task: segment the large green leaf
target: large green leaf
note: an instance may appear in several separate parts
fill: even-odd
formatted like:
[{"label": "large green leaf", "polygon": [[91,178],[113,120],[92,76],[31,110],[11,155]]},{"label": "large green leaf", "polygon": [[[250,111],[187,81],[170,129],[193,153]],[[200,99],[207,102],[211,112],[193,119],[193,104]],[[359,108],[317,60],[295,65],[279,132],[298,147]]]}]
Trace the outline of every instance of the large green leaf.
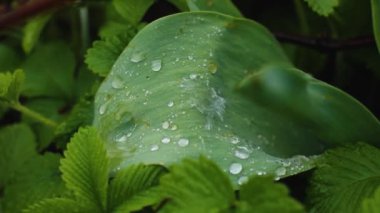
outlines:
[{"label": "large green leaf", "polygon": [[[192,12],[179,14],[160,19],[147,26],[133,39],[114,65],[113,69],[98,91],[95,101],[95,113],[94,123],[105,140],[114,163],[122,167],[135,163],[157,163],[169,165],[184,157],[193,157],[204,155],[216,161],[236,182],[241,176],[260,175],[267,173],[280,177],[291,175],[313,167],[313,159],[308,159],[310,155],[318,154],[330,146],[361,139],[376,143],[376,138],[380,131],[380,126],[376,118],[357,102],[339,90],[318,81],[300,71],[292,73],[292,66],[271,34],[259,24],[249,20],[207,12]],[[252,91],[250,83],[254,74],[266,76],[274,76],[272,80],[265,78],[259,82],[265,83],[260,91]],[[336,132],[338,140],[327,133],[324,121],[314,122],[315,118],[321,117],[325,119],[331,114],[331,126],[342,132]],[[311,86],[311,93],[298,97],[296,91],[301,85]],[[323,103],[308,114],[307,102],[317,97],[316,103]],[[337,111],[339,120],[345,122],[336,124],[333,119]],[[283,93],[276,93],[276,85],[286,89]],[[260,94],[261,100],[253,99],[250,94]],[[352,136],[352,140],[340,142],[339,138],[349,138]],[[277,105],[268,107],[264,102],[268,101]],[[286,113],[282,114],[280,108],[282,101]],[[267,69],[272,64],[278,70]],[[293,107],[289,100],[298,101]],[[289,81],[297,83],[293,88]],[[354,128],[361,126],[358,131]]]},{"label": "large green leaf", "polygon": [[65,157],[61,162],[60,168],[63,174],[62,177],[66,184],[67,188],[74,192],[77,201],[86,203],[86,205],[95,209],[96,208],[98,212],[103,212],[106,208],[106,200],[108,181],[109,163],[104,145],[100,139],[96,130],[89,127],[80,129],[73,137],[67,147],[67,151],[65,153]]},{"label": "large green leaf", "polygon": [[375,38],[378,50],[380,53],[380,0],[371,0],[372,18],[373,31]]},{"label": "large green leaf", "polygon": [[369,198],[380,185],[380,151],[379,149],[363,143],[328,151],[323,157],[319,163],[318,167],[313,175],[311,182],[311,187],[309,197],[313,212],[319,212],[344,213],[357,212],[361,209],[362,202],[365,198]]}]

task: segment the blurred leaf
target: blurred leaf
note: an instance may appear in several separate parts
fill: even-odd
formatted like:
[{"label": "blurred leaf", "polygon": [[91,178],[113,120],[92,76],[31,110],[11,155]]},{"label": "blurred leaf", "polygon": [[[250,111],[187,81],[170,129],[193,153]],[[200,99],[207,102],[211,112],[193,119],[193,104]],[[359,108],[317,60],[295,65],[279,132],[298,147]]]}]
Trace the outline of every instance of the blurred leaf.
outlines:
[{"label": "blurred leaf", "polygon": [[372,16],[372,21],[374,37],[375,37],[377,46],[379,52],[380,54],[380,0],[371,0]]},{"label": "blurred leaf", "polygon": [[380,205],[380,188],[379,186],[372,196],[364,199],[362,203],[361,210],[360,212],[363,213],[376,213],[379,211]]},{"label": "blurred leaf", "polygon": [[328,151],[324,155],[312,177],[309,198],[313,212],[339,213],[340,212],[344,213],[357,212],[359,211],[363,200],[371,196],[380,185],[380,150],[372,146],[362,143]]},{"label": "blurred leaf", "polygon": [[22,40],[22,44],[23,50],[27,53],[29,53],[34,47],[38,41],[38,40],[43,29],[46,24],[50,19],[52,15],[52,13],[48,13],[44,14],[41,14],[30,19],[27,22],[23,29],[23,33],[24,33]]},{"label": "blurred leaf", "polygon": [[243,16],[235,5],[229,0],[210,0],[206,1],[202,0],[187,0],[188,8],[189,6],[190,11],[213,11],[218,12],[237,17],[241,17]]},{"label": "blurred leaf", "polygon": [[36,153],[35,148],[36,147],[34,134],[28,126],[24,124],[20,124],[16,125],[8,126],[7,127],[0,129],[0,148],[1,152],[0,157],[0,188],[2,188],[7,184],[11,183],[11,181],[15,178],[16,172],[23,169],[25,165],[32,157],[36,157]]},{"label": "blurred leaf", "polygon": [[[66,103],[61,99],[45,98],[34,98],[29,100],[24,104],[27,108],[36,112],[53,121],[59,122],[63,120],[64,116],[60,111],[66,107]],[[38,146],[38,150],[42,150],[48,146],[49,146],[55,136],[54,131],[55,127],[49,126],[34,119],[25,114],[22,114],[22,121],[28,123],[32,128],[36,135],[37,142]]]},{"label": "blurred leaf", "polygon": [[[148,165],[136,164],[138,165],[133,165],[122,170],[118,171],[115,177],[112,181],[108,193],[108,207],[110,211],[117,209],[121,212],[128,212],[135,211],[139,210],[148,205],[152,204],[151,201],[150,196],[144,194],[148,190],[154,186],[158,185],[159,179],[166,170],[161,166],[155,165]],[[122,203],[122,211],[118,208]],[[140,199],[136,202],[138,197]],[[145,196],[141,196],[143,193]],[[143,199],[145,197],[148,199]]]},{"label": "blurred leaf", "polygon": [[22,168],[16,172],[16,174],[11,183],[6,186],[4,192],[3,207],[5,212],[11,212],[13,213],[22,212],[22,210],[30,205],[43,199],[61,196],[66,193],[65,187],[60,177],[60,174],[58,169],[60,156],[53,154],[46,154],[42,156],[37,156],[29,158],[27,162],[24,163]]},{"label": "blurred leaf", "polygon": [[79,128],[79,127],[83,127],[92,123],[93,117],[93,113],[94,109],[93,104],[94,95],[90,94],[86,94],[76,103],[67,118],[57,127],[55,131],[55,135],[60,136],[66,136],[71,137],[71,135],[75,133]]},{"label": "blurred leaf", "polygon": [[145,13],[154,2],[154,0],[113,0],[113,4],[118,13],[127,20],[130,24],[135,25],[137,25],[143,17]]},{"label": "blurred leaf", "polygon": [[51,199],[46,199],[42,201],[28,207],[24,212],[27,213],[79,213],[90,213],[91,211],[85,207],[81,205],[82,204],[78,202],[68,198],[49,198]]},{"label": "blurred leaf", "polygon": [[163,197],[168,199],[168,201],[164,206],[160,212],[211,212],[222,212],[227,210],[234,204],[234,192],[231,184],[227,176],[211,161],[203,157],[196,160],[188,159],[183,160],[182,163],[174,165],[170,168],[170,173],[162,177],[160,185],[163,191]]},{"label": "blurred leaf", "polygon": [[84,202],[83,204],[98,210],[98,212],[103,212],[106,208],[106,196],[108,184],[109,161],[108,160],[105,145],[101,140],[96,130],[90,127],[86,128],[81,128],[72,138],[70,142],[67,146],[67,151],[65,151],[65,158],[61,162],[60,168],[63,174],[62,177],[68,189],[74,192],[77,202]]},{"label": "blurred leaf", "polygon": [[113,64],[125,48],[134,35],[134,32],[128,32],[118,36],[113,36],[99,41],[95,41],[92,48],[88,49],[85,60],[85,62],[88,66],[90,70],[99,75],[104,77],[107,76],[111,69]]},{"label": "blurred leaf", "polygon": [[15,104],[19,102],[19,98],[21,87],[23,84],[25,78],[24,73],[22,70],[17,70],[13,73],[0,73],[0,100],[4,101],[7,103],[11,104]]},{"label": "blurred leaf", "polygon": [[174,5],[181,11],[188,11],[189,9],[187,5],[187,0],[167,0]]},{"label": "blurred leaf", "polygon": [[18,68],[17,66],[19,65],[21,61],[21,57],[17,51],[16,48],[10,46],[5,43],[1,43],[0,46],[0,72],[14,70]]},{"label": "blurred leaf", "polygon": [[34,97],[38,96],[49,97],[56,97],[68,99],[72,98],[73,83],[73,79],[75,64],[75,60],[74,55],[70,48],[64,42],[51,42],[53,43],[44,44],[40,46],[36,47],[35,51],[27,58],[23,65],[27,80],[24,85],[22,92],[22,94],[28,97]]},{"label": "blurred leaf", "polygon": [[288,191],[285,185],[278,183],[273,183],[273,178],[267,177],[255,177],[250,179],[247,183],[241,186],[240,195],[240,201],[238,204],[237,212],[246,212],[248,213],[253,211],[262,213],[281,212],[295,213],[296,212],[304,212],[302,205],[288,195]]},{"label": "blurred leaf", "polygon": [[317,13],[322,16],[328,16],[334,12],[334,8],[338,6],[339,4],[339,0],[304,0],[307,2],[311,9]]}]

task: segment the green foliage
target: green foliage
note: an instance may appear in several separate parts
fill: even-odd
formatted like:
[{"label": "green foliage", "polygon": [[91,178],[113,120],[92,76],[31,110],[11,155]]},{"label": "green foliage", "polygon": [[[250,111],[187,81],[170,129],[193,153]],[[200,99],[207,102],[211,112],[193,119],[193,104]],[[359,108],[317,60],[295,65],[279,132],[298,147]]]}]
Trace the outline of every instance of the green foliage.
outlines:
[{"label": "green foliage", "polygon": [[24,27],[24,33],[22,43],[23,50],[27,53],[30,53],[38,41],[41,33],[44,27],[50,19],[52,14],[50,13],[46,13],[48,14],[42,14],[30,19]]},{"label": "green foliage", "polygon": [[380,205],[380,187],[378,187],[376,191],[372,194],[374,195],[368,198],[365,198],[362,203],[361,210],[361,212],[366,213],[374,213],[378,212]]},{"label": "green foliage", "polygon": [[145,13],[154,2],[154,0],[113,0],[113,5],[114,3],[115,8],[120,15],[131,24],[133,25],[137,25],[140,21],[144,15]]},{"label": "green foliage", "polygon": [[109,163],[104,145],[95,130],[91,128],[84,129],[80,129],[78,133],[74,135],[69,144],[65,153],[65,159],[62,160],[60,168],[63,174],[62,177],[66,184],[67,188],[74,192],[77,201],[85,203],[94,207],[100,212],[103,212],[106,208],[106,197],[108,182]]},{"label": "green foliage", "polygon": [[23,84],[25,76],[24,77],[24,72],[21,70],[17,70],[13,73],[0,73],[0,100],[10,104],[14,104],[18,103],[19,95],[20,95],[21,85]]},{"label": "green foliage", "polygon": [[238,10],[230,0],[211,0],[207,1],[193,0],[187,0],[187,1],[190,11],[213,11],[218,12],[237,17],[242,17],[242,15],[239,10]]},{"label": "green foliage", "polygon": [[134,35],[133,31],[119,35],[108,37],[103,40],[95,41],[92,48],[88,49],[85,61],[89,68],[91,70],[95,73],[103,77],[107,76],[111,69],[115,61],[125,48]]},{"label": "green foliage", "polygon": [[91,211],[80,205],[83,205],[82,204],[73,200],[65,198],[52,198],[50,199],[46,199],[27,208],[24,212],[27,213],[36,213],[34,212],[43,213],[52,213],[50,212],[59,213],[82,213],[91,212]]},{"label": "green foliage", "polygon": [[380,151],[379,149],[363,143],[340,148],[326,152],[313,175],[309,197],[312,209],[316,212],[343,212],[347,213],[352,212],[358,212],[361,207],[363,199],[370,197],[380,185]]},{"label": "green foliage", "polygon": [[296,212],[304,212],[302,205],[293,199],[288,196],[288,190],[283,184],[274,183],[270,178],[266,177],[257,177],[251,179],[245,184],[241,187],[240,194],[240,200],[241,200],[238,204],[238,212],[252,212],[253,208],[257,212]]},{"label": "green foliage", "polygon": [[119,171],[111,182],[108,193],[108,207],[109,211],[114,210],[117,212],[130,212],[139,210],[148,205],[152,205],[160,201],[160,197],[157,193],[156,190],[152,190],[152,187],[158,185],[158,181],[159,179],[165,171],[163,167],[155,165],[148,165],[136,164]]},{"label": "green foliage", "polygon": [[379,52],[380,54],[380,1],[378,0],[371,0],[372,16],[372,21],[374,37],[375,37],[377,46]]},{"label": "green foliage", "polygon": [[200,158],[199,160],[184,160],[181,164],[171,167],[170,173],[162,178],[161,183],[164,193],[164,194],[169,200],[162,210],[162,212],[180,212],[178,211],[187,212],[223,212],[231,208],[234,202],[234,193],[232,185],[226,175],[215,164],[204,158]]},{"label": "green foliage", "polygon": [[322,16],[328,16],[334,12],[334,8],[338,6],[339,4],[339,0],[304,0],[307,2],[311,9],[317,13]]}]

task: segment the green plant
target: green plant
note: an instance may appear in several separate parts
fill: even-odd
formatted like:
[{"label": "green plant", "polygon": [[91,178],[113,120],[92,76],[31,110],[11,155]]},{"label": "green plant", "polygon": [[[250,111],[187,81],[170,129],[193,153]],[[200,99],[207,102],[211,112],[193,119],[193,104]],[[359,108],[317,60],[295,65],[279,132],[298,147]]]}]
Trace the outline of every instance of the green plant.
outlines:
[{"label": "green plant", "polygon": [[[160,1],[148,0],[70,1],[40,0],[22,2],[10,1],[2,6],[11,10],[0,14],[1,39],[0,50],[0,112],[2,116],[0,134],[0,211],[9,212],[284,212],[377,212],[380,208],[380,163],[378,106],[369,102],[377,99],[380,64],[380,56],[375,44],[380,45],[379,18],[380,2],[295,0],[291,2],[280,3],[285,9],[264,2],[256,5],[279,15],[272,17],[257,10],[255,16],[258,22],[243,17],[246,11],[241,11],[229,0],[178,0]],[[355,95],[364,86],[349,88],[346,83],[361,78],[364,72],[371,76],[364,82],[372,86],[364,105],[343,90]],[[165,16],[149,23],[145,22],[157,5],[175,6],[181,13]],[[308,184],[304,187],[288,182],[297,178]],[[330,38],[308,38],[324,31]],[[17,23],[21,17],[30,17],[20,28]],[[368,40],[356,36],[369,34]],[[240,6],[256,3],[239,2]]]}]

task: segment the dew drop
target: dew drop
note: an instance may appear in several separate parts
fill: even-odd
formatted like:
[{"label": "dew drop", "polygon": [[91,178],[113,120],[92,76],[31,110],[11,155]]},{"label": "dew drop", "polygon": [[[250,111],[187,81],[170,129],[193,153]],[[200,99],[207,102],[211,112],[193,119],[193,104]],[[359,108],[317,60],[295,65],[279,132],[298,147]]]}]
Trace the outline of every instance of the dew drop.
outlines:
[{"label": "dew drop", "polygon": [[275,174],[278,176],[284,176],[286,173],[286,168],[284,167],[278,167],[280,168],[276,169]]},{"label": "dew drop", "polygon": [[165,138],[162,138],[161,142],[165,144],[166,144],[170,143],[171,139],[167,137],[163,137]]},{"label": "dew drop", "polygon": [[99,114],[102,115],[106,112],[107,108],[107,103],[102,104],[99,108]]},{"label": "dew drop", "polygon": [[157,151],[159,148],[159,146],[157,145],[152,145],[150,149],[150,151]]},{"label": "dew drop", "polygon": [[234,144],[238,144],[240,141],[238,137],[235,136],[231,138],[231,143]]},{"label": "dew drop", "polygon": [[189,55],[188,58],[189,60],[193,60],[193,56]]},{"label": "dew drop", "polygon": [[166,121],[162,123],[162,128],[164,129],[168,129],[170,125],[168,121]]},{"label": "dew drop", "polygon": [[177,130],[178,126],[177,128],[177,125],[173,125],[171,129],[172,130]]},{"label": "dew drop", "polygon": [[174,106],[174,102],[172,101],[171,101],[166,105],[169,107],[173,107]]},{"label": "dew drop", "polygon": [[209,63],[208,66],[208,71],[213,74],[215,74],[216,73],[218,68],[217,64],[213,63]]},{"label": "dew drop", "polygon": [[235,150],[235,154],[234,152],[235,157],[239,158],[240,159],[245,159],[249,158],[249,153],[244,149],[238,149],[240,150]]},{"label": "dew drop", "polygon": [[145,56],[141,53],[136,53],[132,54],[132,55],[130,59],[131,62],[137,63],[144,60],[145,58]]},{"label": "dew drop", "polygon": [[178,142],[178,145],[182,147],[184,147],[188,146],[189,142],[189,140],[185,138],[181,138]]},{"label": "dew drop", "polygon": [[191,74],[190,73],[189,78],[193,80],[197,78],[197,74]]},{"label": "dew drop", "polygon": [[161,70],[162,65],[161,60],[156,60],[152,61],[151,65],[151,69],[156,72]]},{"label": "dew drop", "polygon": [[242,185],[248,182],[249,178],[246,176],[241,176],[238,180],[238,184],[241,185]]},{"label": "dew drop", "polygon": [[121,79],[117,78],[115,78],[112,82],[111,84],[112,88],[117,89],[119,89],[123,88],[123,83]]},{"label": "dew drop", "polygon": [[117,138],[116,137],[116,142],[123,142],[127,141],[127,136],[125,135],[123,135],[121,136]]},{"label": "dew drop", "polygon": [[229,168],[229,171],[230,173],[235,175],[240,173],[241,172],[243,168],[241,164],[239,163],[232,163]]}]

